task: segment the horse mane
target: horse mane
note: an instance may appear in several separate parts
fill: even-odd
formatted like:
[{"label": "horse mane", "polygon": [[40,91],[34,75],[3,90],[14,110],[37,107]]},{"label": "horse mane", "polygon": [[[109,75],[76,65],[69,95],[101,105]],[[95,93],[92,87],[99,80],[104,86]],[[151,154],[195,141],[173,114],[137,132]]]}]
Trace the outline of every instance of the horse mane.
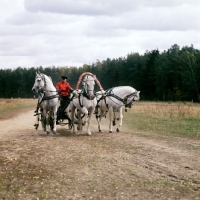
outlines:
[{"label": "horse mane", "polygon": [[49,76],[48,76],[51,81],[52,83],[52,78]]},{"label": "horse mane", "polygon": [[41,73],[41,75],[45,77],[45,81],[49,81],[48,80],[52,83],[52,78],[49,76]]}]

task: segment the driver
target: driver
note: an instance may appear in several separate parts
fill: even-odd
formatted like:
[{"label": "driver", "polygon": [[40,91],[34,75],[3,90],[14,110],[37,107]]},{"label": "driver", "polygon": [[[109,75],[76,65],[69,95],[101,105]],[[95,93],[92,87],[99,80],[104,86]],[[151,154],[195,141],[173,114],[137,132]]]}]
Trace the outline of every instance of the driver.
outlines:
[{"label": "driver", "polygon": [[59,111],[62,117],[63,117],[64,112],[63,112],[66,107],[68,106],[70,99],[70,94],[73,90],[69,83],[67,81],[67,77],[65,76],[60,77],[62,78],[62,80],[56,84],[56,88],[59,92],[60,100],[60,104]]}]

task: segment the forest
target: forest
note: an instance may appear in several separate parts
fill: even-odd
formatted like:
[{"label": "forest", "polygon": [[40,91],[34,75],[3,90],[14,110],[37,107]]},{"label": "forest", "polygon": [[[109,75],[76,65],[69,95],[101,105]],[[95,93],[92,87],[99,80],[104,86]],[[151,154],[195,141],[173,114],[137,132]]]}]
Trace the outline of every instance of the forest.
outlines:
[{"label": "forest", "polygon": [[[27,68],[18,67],[15,69],[1,69],[3,66],[0,67],[0,98],[33,98],[33,94],[31,90],[35,80],[36,71],[39,71],[51,77],[54,85],[61,80],[61,75],[66,75],[71,86],[75,88],[79,76],[84,72],[88,71],[96,75],[102,86],[105,90],[112,87],[119,86],[124,86],[128,85],[133,87],[137,90],[141,91],[141,100],[158,101],[189,101],[200,102],[200,50],[194,48],[193,45],[189,46],[184,46],[181,48],[176,43],[167,50],[161,52],[157,49],[149,51],[148,50],[142,55],[136,52],[128,53],[126,57],[112,58],[108,58],[102,61],[97,60],[91,64],[85,64],[81,67],[71,66],[57,66],[42,67],[42,66]],[[94,90],[98,91],[99,87]]]}]

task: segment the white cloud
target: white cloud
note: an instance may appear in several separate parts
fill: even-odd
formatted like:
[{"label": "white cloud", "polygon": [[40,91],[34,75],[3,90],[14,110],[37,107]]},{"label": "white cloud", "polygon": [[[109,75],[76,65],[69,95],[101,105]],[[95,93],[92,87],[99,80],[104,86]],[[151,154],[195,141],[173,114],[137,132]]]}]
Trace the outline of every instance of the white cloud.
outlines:
[{"label": "white cloud", "polygon": [[36,0],[21,0],[13,1],[9,0],[1,2],[0,13],[0,68],[15,68],[19,66],[24,66],[28,67],[35,66],[81,66],[85,63],[95,63],[97,59],[102,60],[109,58],[116,58],[125,56],[131,52],[136,52],[143,53],[147,50],[151,50],[155,49],[164,50],[169,48],[175,43],[181,46],[194,44],[194,48],[200,48],[199,24],[200,0],[170,0],[166,1],[156,0],[122,0],[100,0],[96,1],[90,0],[50,0],[46,1]]},{"label": "white cloud", "polygon": [[142,7],[158,8],[163,7],[169,8],[178,7],[184,5],[189,5],[196,6],[200,4],[199,0],[170,0],[166,1],[156,0],[123,0],[125,1],[117,0],[100,0],[96,1],[90,0],[56,0],[58,1],[52,0],[48,0],[48,4],[46,1],[34,0],[24,0],[25,7],[28,11],[33,12],[43,11],[42,12],[60,13],[78,15],[93,15],[91,16],[100,15],[118,15],[140,9]]}]

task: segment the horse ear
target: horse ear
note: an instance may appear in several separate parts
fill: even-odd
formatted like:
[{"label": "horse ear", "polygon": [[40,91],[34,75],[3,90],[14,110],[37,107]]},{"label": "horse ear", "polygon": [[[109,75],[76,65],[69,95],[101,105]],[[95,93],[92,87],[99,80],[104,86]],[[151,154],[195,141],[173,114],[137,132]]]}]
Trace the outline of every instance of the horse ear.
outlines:
[{"label": "horse ear", "polygon": [[140,94],[140,91],[138,91],[138,94]]}]

